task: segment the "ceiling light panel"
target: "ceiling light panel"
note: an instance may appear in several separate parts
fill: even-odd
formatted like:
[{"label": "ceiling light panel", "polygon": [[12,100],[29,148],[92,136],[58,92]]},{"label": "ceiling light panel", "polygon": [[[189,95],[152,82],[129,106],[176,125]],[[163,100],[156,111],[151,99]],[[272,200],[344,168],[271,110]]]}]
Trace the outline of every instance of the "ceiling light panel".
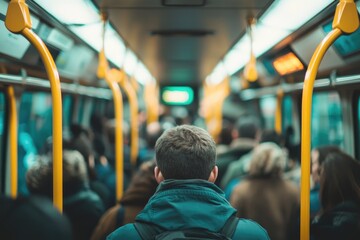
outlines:
[{"label": "ceiling light panel", "polygon": [[[100,14],[96,8],[90,0],[64,0],[60,1],[56,0],[34,0],[36,3],[56,18],[65,24],[87,24],[101,21]],[[79,9],[81,11],[79,14]]]},{"label": "ceiling light panel", "polygon": [[[284,0],[279,0],[274,2],[266,11],[253,28],[253,48],[255,56],[258,57],[298,29],[325,8],[335,1],[333,0]],[[225,56],[223,60],[227,73],[230,75],[234,74],[242,68],[249,61],[250,51],[250,41],[248,36],[246,33]]]}]

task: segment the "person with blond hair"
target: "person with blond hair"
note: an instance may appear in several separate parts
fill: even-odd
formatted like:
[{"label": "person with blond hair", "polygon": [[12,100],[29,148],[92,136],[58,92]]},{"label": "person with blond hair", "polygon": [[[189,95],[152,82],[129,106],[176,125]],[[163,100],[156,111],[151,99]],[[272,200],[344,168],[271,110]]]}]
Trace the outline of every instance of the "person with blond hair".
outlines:
[{"label": "person with blond hair", "polygon": [[251,219],[257,222],[267,230],[272,240],[284,240],[293,239],[293,235],[296,230],[296,226],[298,221],[299,201],[299,190],[293,183],[282,178],[282,174],[286,164],[286,153],[277,145],[270,142],[266,142],[257,146],[254,150],[250,164],[248,176],[235,187],[230,199],[232,206],[237,209],[237,216],[239,217]]}]

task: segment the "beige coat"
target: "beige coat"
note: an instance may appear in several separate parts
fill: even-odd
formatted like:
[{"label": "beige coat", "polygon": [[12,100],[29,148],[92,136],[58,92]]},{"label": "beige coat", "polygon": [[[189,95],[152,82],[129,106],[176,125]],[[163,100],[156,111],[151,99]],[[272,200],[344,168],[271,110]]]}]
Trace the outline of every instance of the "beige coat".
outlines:
[{"label": "beige coat", "polygon": [[296,230],[299,214],[299,190],[293,183],[283,180],[279,177],[264,177],[262,178],[251,178],[241,181],[234,189],[230,201],[234,208],[236,208],[238,217],[251,219],[257,222],[267,230],[269,235],[272,240],[290,240],[292,235]]}]

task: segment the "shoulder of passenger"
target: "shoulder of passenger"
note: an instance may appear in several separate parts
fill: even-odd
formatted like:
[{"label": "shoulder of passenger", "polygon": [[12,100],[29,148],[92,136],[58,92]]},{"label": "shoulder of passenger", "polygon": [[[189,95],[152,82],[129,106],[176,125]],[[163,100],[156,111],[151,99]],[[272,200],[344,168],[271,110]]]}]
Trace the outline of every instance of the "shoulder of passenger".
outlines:
[{"label": "shoulder of passenger", "polygon": [[245,219],[240,218],[240,220],[236,229],[235,233],[233,237],[233,240],[243,239],[254,240],[266,240],[270,239],[266,230],[261,226],[257,223],[251,220]]},{"label": "shoulder of passenger", "polygon": [[129,240],[127,239],[136,240],[141,240],[141,238],[137,232],[133,224],[127,224],[117,229],[109,235],[107,236],[106,240]]}]

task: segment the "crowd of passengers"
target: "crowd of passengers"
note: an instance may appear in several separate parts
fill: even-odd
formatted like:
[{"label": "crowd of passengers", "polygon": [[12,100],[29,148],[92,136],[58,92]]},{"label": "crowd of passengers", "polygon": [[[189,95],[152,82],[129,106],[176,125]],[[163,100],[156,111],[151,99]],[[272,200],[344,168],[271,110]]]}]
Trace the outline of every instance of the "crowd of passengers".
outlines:
[{"label": "crowd of passengers", "polygon": [[[50,142],[46,154],[39,156],[36,162],[26,173],[26,184],[31,196],[25,197],[20,196],[14,200],[1,195],[0,204],[0,239],[36,239],[103,240],[134,239],[176,239],[171,237],[186,229],[199,229],[204,239],[254,239],[292,240],[300,238],[300,146],[293,141],[294,130],[289,126],[283,135],[277,134],[275,130],[261,129],[258,120],[251,116],[243,116],[235,123],[224,119],[221,132],[215,141],[204,128],[189,125],[186,121],[179,122],[170,117],[162,118],[160,122],[152,123],[141,129],[140,149],[136,167],[130,165],[130,126],[125,121],[123,125],[124,141],[124,192],[120,202],[115,202],[116,178],[114,167],[114,121],[105,121],[95,114],[91,119],[91,129],[75,124],[71,126],[71,138],[64,140],[63,163],[63,216],[52,205],[53,166]],[[337,146],[325,145],[314,147],[311,152],[310,240],[337,239],[351,240],[360,239],[360,162],[344,152]]]}]

